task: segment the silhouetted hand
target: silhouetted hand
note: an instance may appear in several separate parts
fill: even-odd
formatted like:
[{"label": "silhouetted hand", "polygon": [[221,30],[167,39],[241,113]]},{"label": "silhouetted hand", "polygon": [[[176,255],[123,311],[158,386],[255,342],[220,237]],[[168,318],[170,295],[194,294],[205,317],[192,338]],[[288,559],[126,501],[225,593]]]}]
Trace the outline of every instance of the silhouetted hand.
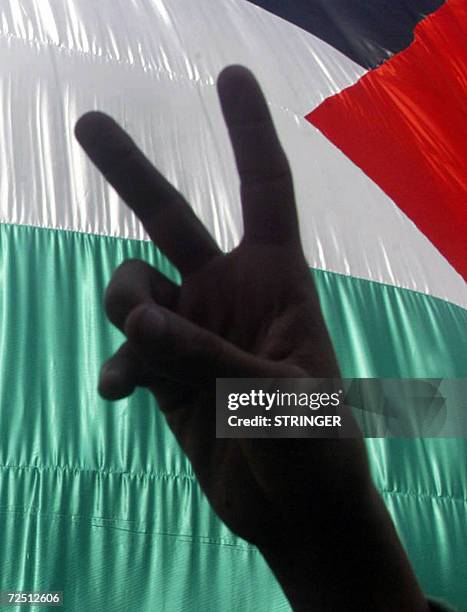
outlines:
[{"label": "silhouetted hand", "polygon": [[240,245],[224,255],[183,198],[148,161],[125,132],[108,116],[94,112],[83,116],[76,126],[76,137],[102,173],[141,220],[150,237],[181,273],[183,283],[178,287],[144,261],[129,260],[117,269],[106,292],[105,305],[109,319],[126,334],[127,340],[101,370],[100,393],[111,400],[129,395],[137,385],[147,386],[154,394],[214,510],[235,533],[260,547],[297,609],[306,605],[307,599],[291,593],[295,589],[278,565],[297,557],[297,548],[315,553],[330,542],[322,523],[348,519],[348,512],[365,512],[376,506],[362,438],[290,440],[217,439],[215,432],[215,378],[220,377],[268,378],[283,377],[339,378],[340,374],[312,279],[301,248],[291,173],[260,88],[251,73],[241,67],[228,67],[218,79],[218,90],[240,177],[244,232]]}]

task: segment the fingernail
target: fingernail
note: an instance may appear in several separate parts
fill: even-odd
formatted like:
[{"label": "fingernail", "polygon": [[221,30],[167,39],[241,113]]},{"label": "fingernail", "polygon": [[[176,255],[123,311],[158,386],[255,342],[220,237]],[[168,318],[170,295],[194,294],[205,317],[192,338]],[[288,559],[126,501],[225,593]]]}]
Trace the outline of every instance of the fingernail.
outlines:
[{"label": "fingernail", "polygon": [[101,369],[98,385],[98,391],[103,398],[110,400],[116,400],[125,397],[131,393],[134,387],[128,384],[128,381],[125,379],[124,372],[113,364],[104,364]]},{"label": "fingernail", "polygon": [[121,377],[121,373],[118,368],[111,364],[104,364],[101,369],[99,377],[99,389],[103,388],[108,389],[119,383]]},{"label": "fingernail", "polygon": [[160,309],[147,305],[140,312],[137,321],[137,332],[143,335],[148,333],[153,334],[159,334],[163,332],[165,325],[165,318]]},{"label": "fingernail", "polygon": [[120,374],[119,368],[115,367],[115,365],[111,363],[104,363],[101,368],[100,375],[101,378],[105,377],[110,379],[119,377],[121,373]]}]

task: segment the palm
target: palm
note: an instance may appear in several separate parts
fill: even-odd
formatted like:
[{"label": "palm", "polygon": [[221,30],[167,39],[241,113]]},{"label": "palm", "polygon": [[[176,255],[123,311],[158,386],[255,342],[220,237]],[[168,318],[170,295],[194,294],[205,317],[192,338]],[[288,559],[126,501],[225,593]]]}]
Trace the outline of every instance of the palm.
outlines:
[{"label": "palm", "polygon": [[[229,254],[216,257],[182,285],[176,310],[180,315],[217,334],[244,350],[260,356],[275,360],[288,358],[300,350],[302,344],[308,344],[310,339],[297,334],[298,329],[292,329],[297,309],[311,309],[313,290],[310,276],[299,251],[295,254],[294,261],[290,262],[290,250],[266,245],[242,245]],[[288,257],[285,266],[283,260],[286,253]],[[293,276],[290,270],[293,265],[294,269]]]},{"label": "palm", "polygon": [[[310,276],[299,250],[295,255],[297,261],[284,260],[284,249],[267,246],[242,246],[228,255],[217,257],[182,285],[176,310],[178,314],[219,335],[247,352],[284,363],[284,375],[310,375],[337,376],[337,370],[328,338],[317,339],[313,329],[323,330],[322,325],[316,326],[316,319],[320,317],[319,309],[313,310],[316,298]],[[258,481],[240,440],[217,439],[215,433],[215,416],[212,410],[213,390],[207,385],[202,389],[178,385],[174,386],[164,381],[152,387],[181,446],[189,458],[201,485],[216,512],[231,529],[244,538],[255,543],[267,541],[284,522],[278,508],[272,509],[273,501]],[[316,340],[320,340],[323,350],[314,372],[312,357],[316,352]],[[328,359],[323,361],[323,352]],[[290,273],[291,265],[295,273]]]}]

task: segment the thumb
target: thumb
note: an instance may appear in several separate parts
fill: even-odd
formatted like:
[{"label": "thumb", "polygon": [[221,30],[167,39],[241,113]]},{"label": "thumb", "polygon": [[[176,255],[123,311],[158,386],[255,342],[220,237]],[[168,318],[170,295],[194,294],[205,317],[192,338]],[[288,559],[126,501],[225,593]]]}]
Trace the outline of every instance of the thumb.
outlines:
[{"label": "thumb", "polygon": [[295,368],[279,362],[272,361],[247,353],[219,336],[164,308],[145,303],[132,310],[125,322],[125,333],[132,348],[154,374],[154,377],[162,377],[196,386],[203,386],[209,381],[213,381],[217,378],[239,377],[250,378],[288,377],[296,375]]}]

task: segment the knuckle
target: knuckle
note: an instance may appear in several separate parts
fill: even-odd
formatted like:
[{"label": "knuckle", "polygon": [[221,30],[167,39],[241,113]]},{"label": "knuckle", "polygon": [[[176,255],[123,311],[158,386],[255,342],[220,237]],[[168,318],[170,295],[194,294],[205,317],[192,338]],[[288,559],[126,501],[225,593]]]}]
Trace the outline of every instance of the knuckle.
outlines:
[{"label": "knuckle", "polygon": [[131,309],[131,303],[126,294],[120,290],[120,288],[113,286],[109,286],[104,295],[104,309],[110,321],[118,327],[122,326],[127,315]]},{"label": "knuckle", "polygon": [[215,378],[218,373],[222,371],[222,364],[226,361],[225,346],[221,339],[210,333],[203,330],[199,330],[193,339],[191,344],[197,348],[193,355],[195,363],[200,366],[200,377],[204,377],[208,379]]},{"label": "knuckle", "polygon": [[144,287],[149,285],[148,277],[150,273],[150,267],[147,263],[140,260],[133,259],[124,261],[114,273],[104,295],[104,308],[107,315],[111,322],[120,327],[122,326],[128,314],[133,308],[144,300],[149,290],[148,288],[145,292]]},{"label": "knuckle", "polygon": [[131,258],[124,261],[119,265],[114,274],[114,277],[121,276],[125,278],[132,279],[143,274],[147,275],[150,268],[149,264],[145,261],[134,258]]}]

